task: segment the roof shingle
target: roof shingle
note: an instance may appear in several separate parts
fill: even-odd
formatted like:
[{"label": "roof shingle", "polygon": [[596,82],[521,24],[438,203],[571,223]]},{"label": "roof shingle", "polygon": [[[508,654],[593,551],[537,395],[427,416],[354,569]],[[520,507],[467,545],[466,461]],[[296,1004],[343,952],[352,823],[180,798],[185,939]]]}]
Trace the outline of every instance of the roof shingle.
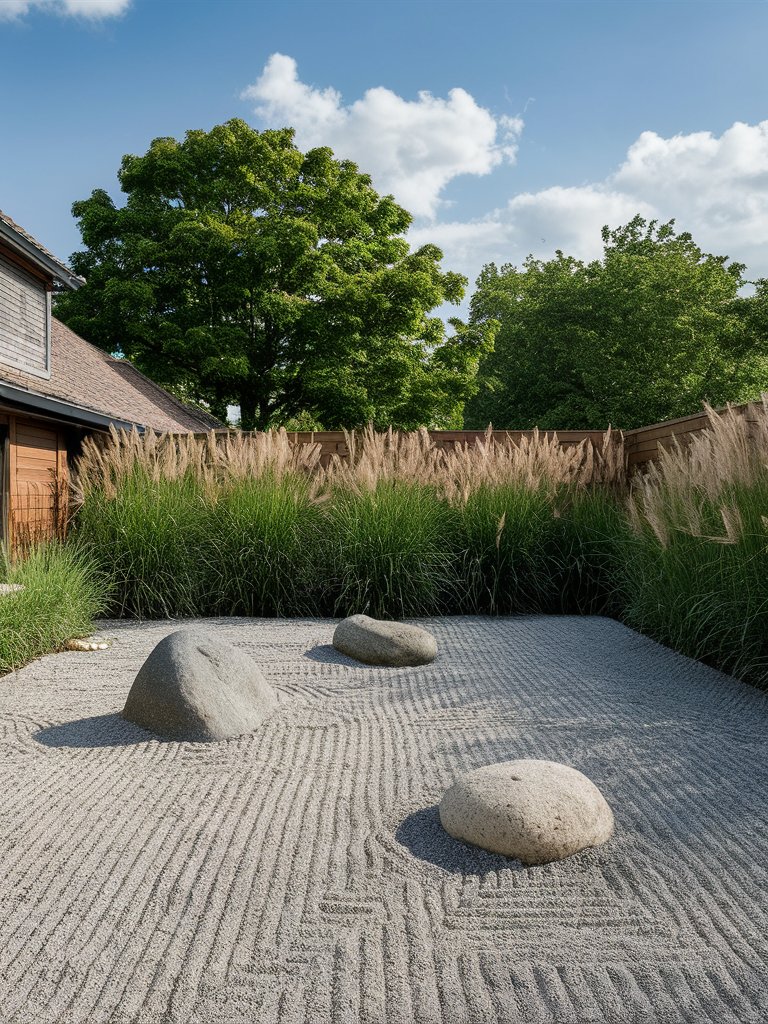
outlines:
[{"label": "roof shingle", "polygon": [[115,358],[85,341],[56,319],[51,318],[51,377],[46,381],[0,362],[0,380],[34,394],[56,399],[80,408],[161,432],[202,432],[223,427],[216,418],[203,411],[186,405],[150,380],[127,361]]}]

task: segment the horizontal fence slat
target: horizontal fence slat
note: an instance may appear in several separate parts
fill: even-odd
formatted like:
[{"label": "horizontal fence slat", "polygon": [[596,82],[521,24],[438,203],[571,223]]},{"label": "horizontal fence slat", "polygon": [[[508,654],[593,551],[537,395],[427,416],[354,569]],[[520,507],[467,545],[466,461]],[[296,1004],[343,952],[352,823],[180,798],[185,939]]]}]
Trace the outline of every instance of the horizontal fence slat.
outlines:
[{"label": "horizontal fence slat", "polygon": [[49,430],[26,425],[17,424],[17,435],[21,438],[47,445],[55,445],[57,441],[57,431]]}]

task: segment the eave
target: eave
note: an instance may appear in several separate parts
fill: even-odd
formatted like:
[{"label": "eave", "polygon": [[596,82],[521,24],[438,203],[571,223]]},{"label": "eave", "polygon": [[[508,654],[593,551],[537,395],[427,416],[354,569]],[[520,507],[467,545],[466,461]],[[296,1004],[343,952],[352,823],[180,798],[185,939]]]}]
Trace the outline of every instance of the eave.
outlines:
[{"label": "eave", "polygon": [[113,426],[118,429],[130,430],[135,429],[141,433],[145,431],[145,424],[122,420],[94,410],[2,382],[0,382],[0,402],[7,402],[16,409],[20,408],[31,413],[36,413],[60,420],[64,420],[72,424],[103,430]]},{"label": "eave", "polygon": [[24,235],[15,230],[0,217],[0,240],[24,257],[29,262],[57,280],[66,287],[72,290],[79,289],[85,282],[62,263],[35,244]]}]

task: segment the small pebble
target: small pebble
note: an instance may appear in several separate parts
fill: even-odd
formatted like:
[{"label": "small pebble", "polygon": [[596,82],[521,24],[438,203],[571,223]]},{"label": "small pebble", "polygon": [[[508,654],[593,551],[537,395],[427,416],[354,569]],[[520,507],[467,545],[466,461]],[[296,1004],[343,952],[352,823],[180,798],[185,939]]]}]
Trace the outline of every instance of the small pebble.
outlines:
[{"label": "small pebble", "polygon": [[111,645],[106,642],[89,641],[78,638],[68,640],[65,644],[65,649],[72,651],[92,651],[107,650]]}]

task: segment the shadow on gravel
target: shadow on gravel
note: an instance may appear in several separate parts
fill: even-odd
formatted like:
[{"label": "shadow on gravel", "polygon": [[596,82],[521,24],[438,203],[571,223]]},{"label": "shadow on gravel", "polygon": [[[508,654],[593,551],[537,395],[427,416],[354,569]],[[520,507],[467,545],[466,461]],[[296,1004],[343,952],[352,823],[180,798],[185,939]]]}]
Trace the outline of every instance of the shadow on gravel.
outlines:
[{"label": "shadow on gravel", "polygon": [[321,645],[317,645],[304,653],[304,657],[317,662],[326,663],[338,664],[356,667],[365,667],[369,668],[377,666],[365,666],[360,662],[340,652],[334,648],[332,644],[325,644]]},{"label": "shadow on gravel", "polygon": [[159,738],[122,718],[119,713],[111,713],[77,720],[45,728],[32,735],[35,740],[45,746],[53,748],[100,748],[132,745]]},{"label": "shadow on gravel", "polygon": [[525,870],[519,861],[488,852],[452,838],[443,828],[440,822],[438,807],[435,805],[415,812],[404,819],[395,833],[395,839],[415,857],[453,873],[465,875],[476,874],[481,875],[500,870]]}]

